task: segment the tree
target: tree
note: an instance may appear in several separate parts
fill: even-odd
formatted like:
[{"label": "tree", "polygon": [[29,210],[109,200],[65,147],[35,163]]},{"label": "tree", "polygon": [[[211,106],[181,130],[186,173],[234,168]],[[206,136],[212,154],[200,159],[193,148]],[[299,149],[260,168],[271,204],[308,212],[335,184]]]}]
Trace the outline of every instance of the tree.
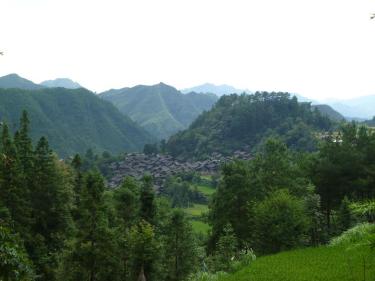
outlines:
[{"label": "tree", "polygon": [[144,146],[143,153],[147,155],[157,154],[159,152],[158,145],[159,144],[155,143],[153,144],[145,144]]},{"label": "tree", "polygon": [[319,194],[315,194],[315,189],[312,185],[308,189],[309,193],[303,198],[305,207],[305,212],[307,216],[308,220],[308,230],[307,232],[309,236],[309,244],[315,246],[325,243],[328,239],[324,222],[324,217],[321,211],[321,202]]},{"label": "tree", "polygon": [[122,228],[128,228],[133,225],[134,225],[138,217],[140,205],[140,188],[138,183],[131,177],[126,177],[123,182],[119,189],[116,190],[114,194],[115,203],[116,211],[117,209],[117,214],[121,222]]},{"label": "tree", "polygon": [[147,175],[143,177],[140,196],[140,211],[139,215],[140,219],[142,219],[152,224],[154,223],[154,218],[156,214],[155,195],[155,193],[153,187],[152,177]]},{"label": "tree", "polygon": [[32,226],[32,232],[33,238],[30,242],[30,256],[37,268],[37,274],[41,274],[41,280],[55,280],[56,276],[54,270],[57,266],[58,256],[65,246],[66,239],[71,232],[72,226],[71,212],[72,200],[71,186],[67,184],[62,168],[50,149],[46,138],[42,137],[39,141],[34,152],[35,158],[33,177],[32,213],[35,220]]},{"label": "tree", "polygon": [[254,189],[251,184],[250,169],[249,163],[244,161],[236,161],[225,165],[222,169],[222,180],[215,193],[210,204],[209,221],[212,226],[212,234],[209,243],[209,249],[211,253],[216,247],[218,241],[223,233],[224,227],[229,224],[233,227],[234,232],[239,241],[239,245],[252,241],[253,226],[252,201],[256,199],[258,195],[258,191]]},{"label": "tree", "polygon": [[132,227],[130,231],[130,235],[132,259],[132,280],[136,280],[138,277],[145,276],[145,280],[150,281],[154,281],[159,280],[156,278],[157,274],[157,269],[156,264],[158,260],[157,256],[159,251],[157,242],[156,242],[154,229],[152,225],[146,221],[142,219],[138,224]]},{"label": "tree", "polygon": [[103,194],[105,189],[103,179],[98,172],[89,172],[85,177],[81,203],[79,209],[79,219],[77,222],[77,227],[78,231],[75,238],[75,242],[72,247],[71,251],[64,257],[62,273],[60,279],[65,280],[77,281],[84,280],[95,281],[118,280],[119,262],[116,255],[117,244],[117,240],[108,225],[108,218],[106,213]]},{"label": "tree", "polygon": [[213,256],[214,264],[215,271],[230,271],[231,262],[234,258],[236,254],[237,250],[237,240],[235,235],[233,229],[229,223],[223,228],[223,233],[217,243],[216,249]]},{"label": "tree", "polygon": [[20,234],[23,240],[27,243],[31,239],[30,234],[32,221],[31,216],[30,196],[30,192],[27,185],[25,185],[23,169],[22,168],[15,144],[11,138],[7,124],[3,124],[0,146],[0,203],[9,210],[10,218],[14,226],[15,231]]},{"label": "tree", "polygon": [[305,213],[303,203],[301,200],[293,196],[286,190],[278,190],[271,194],[263,201],[257,204],[255,208],[255,225],[257,241],[255,248],[260,252],[265,254],[274,253],[290,249],[301,244],[306,233],[308,225],[308,219]]},{"label": "tree", "polygon": [[140,187],[138,183],[131,177],[126,177],[121,185],[114,193],[115,204],[116,212],[118,219],[116,234],[116,236],[119,242],[118,247],[119,255],[122,262],[121,271],[121,276],[126,280],[131,280],[132,276],[131,265],[131,259],[132,255],[131,251],[130,230],[132,226],[136,225],[139,218],[140,198]]},{"label": "tree", "polygon": [[339,231],[340,233],[345,231],[351,227],[353,222],[352,211],[350,207],[350,203],[349,199],[345,196],[341,203],[340,207],[338,211],[338,220],[337,220]]},{"label": "tree", "polygon": [[12,233],[6,226],[0,225],[0,280],[9,281],[29,281],[34,280],[34,275],[32,265],[22,244],[18,236]]},{"label": "tree", "polygon": [[170,220],[166,227],[165,251],[166,257],[166,267],[167,275],[166,280],[171,281],[182,281],[187,279],[194,269],[196,265],[197,259],[196,246],[194,242],[194,237],[190,223],[187,220],[182,210],[173,210]]}]

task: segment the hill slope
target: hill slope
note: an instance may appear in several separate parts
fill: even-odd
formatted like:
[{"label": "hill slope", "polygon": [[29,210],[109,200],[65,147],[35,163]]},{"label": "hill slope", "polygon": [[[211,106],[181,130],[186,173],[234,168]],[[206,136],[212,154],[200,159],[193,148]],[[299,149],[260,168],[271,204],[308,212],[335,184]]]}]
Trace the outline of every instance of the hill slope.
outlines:
[{"label": "hill slope", "polygon": [[65,78],[56,78],[58,79],[51,80],[47,80],[40,83],[40,85],[51,88],[57,87],[61,87],[69,89],[75,89],[82,88],[82,86],[76,82],[72,81],[71,79]]},{"label": "hill slope", "polygon": [[[258,259],[251,265],[235,273],[219,279],[218,281],[246,281],[250,280],[263,281],[286,281],[305,281],[309,280],[320,281],[342,281],[363,280],[363,261],[364,257],[368,258],[371,254],[369,247],[362,246],[356,248],[348,249],[340,247],[327,247],[311,248],[300,250],[285,252],[275,255],[262,257]],[[367,264],[366,275],[369,281],[375,277],[375,269]]]},{"label": "hill slope", "polygon": [[0,78],[0,88],[12,88],[29,89],[31,90],[44,88],[44,86],[36,84],[31,81],[21,77],[19,75],[15,74],[9,74]]},{"label": "hill slope", "polygon": [[173,156],[183,158],[204,158],[215,152],[219,152],[223,154],[229,154],[238,149],[242,149],[248,145],[252,148],[260,142],[264,137],[275,134],[281,136],[288,145],[293,148],[307,150],[313,150],[315,141],[314,131],[319,130],[330,130],[332,123],[329,118],[321,115],[318,111],[311,110],[310,103],[298,103],[297,98],[290,99],[290,95],[285,93],[269,93],[264,92],[251,95],[238,95],[222,96],[211,110],[200,115],[187,130],[178,133],[170,138],[167,144],[167,149]]},{"label": "hill slope", "polygon": [[375,114],[375,95],[370,95],[368,96],[364,96],[356,98],[344,100],[329,100],[323,102],[326,104],[328,104],[337,111],[349,119],[371,119]]},{"label": "hill slope", "polygon": [[331,106],[324,104],[320,104],[316,105],[312,105],[312,109],[316,108],[318,110],[324,115],[335,121],[340,121],[345,120],[345,117],[337,111],[332,108]]},{"label": "hill slope", "polygon": [[210,109],[217,99],[215,95],[191,93],[185,95],[174,88],[165,84],[161,83],[153,86],[145,86],[141,85],[130,88],[125,88],[117,90],[111,90],[100,94],[100,97],[111,102],[122,112],[129,116],[155,137],[159,139],[165,139],[175,133],[188,127],[199,114],[204,110]]},{"label": "hill slope", "polygon": [[152,137],[127,117],[122,114],[111,104],[98,98],[96,95],[84,89],[70,90],[62,88],[48,88],[37,90],[7,89],[0,89],[0,120],[8,123],[13,130],[18,127],[18,121],[21,115],[22,110],[27,110],[31,121],[31,132],[34,141],[43,135],[47,137],[53,149],[57,151],[60,156],[67,156],[79,152],[83,152],[90,148],[94,148],[99,152],[105,150],[115,153],[126,151],[134,151],[142,149],[143,145],[152,141]]}]

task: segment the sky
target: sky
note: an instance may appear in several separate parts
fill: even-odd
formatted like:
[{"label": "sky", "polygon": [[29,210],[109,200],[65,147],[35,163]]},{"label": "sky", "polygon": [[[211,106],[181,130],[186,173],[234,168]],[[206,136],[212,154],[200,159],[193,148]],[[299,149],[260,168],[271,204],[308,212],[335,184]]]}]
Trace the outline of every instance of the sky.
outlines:
[{"label": "sky", "polygon": [[0,56],[0,76],[14,73],[38,83],[44,80],[60,77],[68,77],[94,91],[99,92],[112,88],[119,88],[143,84],[149,85],[163,82],[181,89],[204,83],[226,84],[248,90],[287,91],[316,99],[337,98],[341,99],[375,94],[375,20],[370,20],[371,13],[375,11],[375,0],[176,0],[0,0],[0,51],[4,51],[4,56]]}]

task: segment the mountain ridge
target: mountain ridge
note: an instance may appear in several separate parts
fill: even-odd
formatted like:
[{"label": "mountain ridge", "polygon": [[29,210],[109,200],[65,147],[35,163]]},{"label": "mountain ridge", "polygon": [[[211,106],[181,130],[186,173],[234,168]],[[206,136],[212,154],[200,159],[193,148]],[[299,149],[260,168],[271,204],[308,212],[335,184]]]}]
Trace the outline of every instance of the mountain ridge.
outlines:
[{"label": "mountain ridge", "polygon": [[46,80],[40,83],[40,85],[50,88],[61,87],[69,89],[74,89],[83,88],[80,84],[68,78],[55,78],[57,79],[50,80]]},{"label": "mountain ridge", "polygon": [[0,89],[0,120],[7,122],[13,131],[17,126],[19,117],[24,109],[28,112],[31,122],[32,137],[34,142],[42,136],[46,136],[49,140],[52,148],[56,150],[62,158],[77,153],[84,153],[87,149],[91,148],[99,152],[108,151],[116,154],[126,151],[141,151],[144,144],[155,141],[152,137],[129,118],[121,113],[110,103],[101,99],[93,93],[83,88],[76,89],[54,88],[45,88],[36,90],[18,89]]},{"label": "mountain ridge", "polygon": [[159,140],[166,139],[173,134],[188,127],[202,111],[210,109],[217,99],[216,96],[208,94],[199,94],[195,93],[183,94],[175,88],[163,83],[149,86],[145,85],[138,85],[131,88],[127,87],[119,89],[113,89],[99,94],[100,97],[111,102],[122,112],[129,116],[138,123],[151,134],[157,137]]}]

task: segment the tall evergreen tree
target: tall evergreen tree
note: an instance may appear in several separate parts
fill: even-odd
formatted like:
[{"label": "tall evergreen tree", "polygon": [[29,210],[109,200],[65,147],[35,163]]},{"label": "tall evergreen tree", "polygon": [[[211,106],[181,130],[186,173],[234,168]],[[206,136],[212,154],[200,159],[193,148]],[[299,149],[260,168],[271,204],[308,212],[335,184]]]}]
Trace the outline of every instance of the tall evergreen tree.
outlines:
[{"label": "tall evergreen tree", "polygon": [[140,198],[141,205],[140,206],[140,212],[139,217],[144,220],[152,224],[154,224],[154,219],[156,214],[155,193],[153,187],[152,177],[148,175],[144,177],[142,183]]},{"label": "tall evergreen tree", "polygon": [[63,280],[82,281],[80,280],[93,281],[119,280],[118,267],[119,266],[116,255],[117,242],[108,224],[108,219],[104,199],[104,190],[105,188],[103,179],[98,172],[89,172],[85,177],[81,201],[79,208],[79,219],[77,222],[77,233],[70,253],[67,254],[64,259],[62,272],[60,278]]},{"label": "tall evergreen tree", "polygon": [[7,124],[4,124],[3,127],[1,140],[0,183],[0,192],[1,196],[0,199],[4,207],[8,209],[15,226],[15,230],[20,233],[28,234],[29,219],[27,193],[22,185],[22,171],[15,146],[11,138]]},{"label": "tall evergreen tree", "polygon": [[33,217],[35,221],[32,232],[34,236],[31,254],[31,257],[37,266],[38,272],[41,276],[41,280],[46,280],[50,281],[55,280],[55,275],[54,271],[57,266],[57,257],[64,247],[67,236],[70,232],[71,224],[71,193],[68,186],[64,185],[64,179],[58,165],[57,160],[50,149],[46,138],[42,137],[37,144],[35,152],[35,163],[33,171],[33,187],[32,197]]},{"label": "tall evergreen tree", "polygon": [[194,236],[191,225],[187,220],[185,214],[180,210],[175,210],[172,214],[169,222],[166,228],[166,242],[165,240],[166,265],[167,275],[166,280],[171,281],[182,281],[187,279],[187,278],[192,272],[196,266],[197,258],[196,246],[194,242]]}]

